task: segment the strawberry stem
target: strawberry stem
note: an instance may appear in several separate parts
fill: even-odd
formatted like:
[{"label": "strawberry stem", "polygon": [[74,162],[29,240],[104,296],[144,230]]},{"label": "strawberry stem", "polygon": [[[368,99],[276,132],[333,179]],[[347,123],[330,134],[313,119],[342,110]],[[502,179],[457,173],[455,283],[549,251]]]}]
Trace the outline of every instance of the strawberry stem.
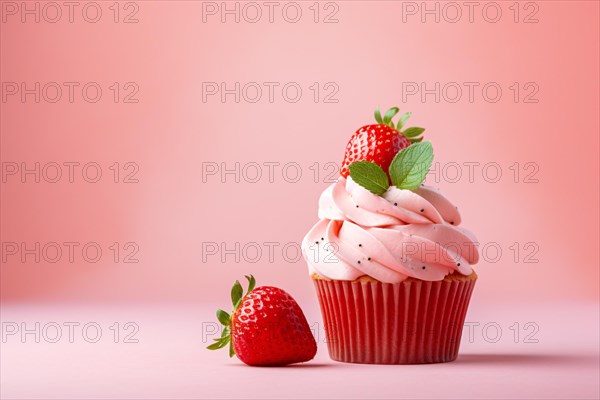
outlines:
[{"label": "strawberry stem", "polygon": [[[206,347],[210,350],[217,350],[229,345],[229,356],[232,357],[235,355],[231,333],[232,318],[239,306],[244,296],[244,292],[242,286],[238,280],[236,280],[231,290],[231,298],[234,308],[230,314],[220,309],[217,310],[216,315],[218,320],[223,326],[222,334],[220,338],[212,339],[216,342]],[[256,285],[256,281],[253,275],[245,275],[245,277],[248,281],[248,289],[247,287],[246,295],[253,291]]]},{"label": "strawberry stem", "polygon": [[401,110],[397,107],[392,107],[385,112],[383,119],[379,108],[376,108],[374,113],[375,119],[379,124],[384,124],[391,127],[395,129],[400,133],[407,137],[411,143],[417,143],[422,141],[424,139],[421,135],[425,130],[424,128],[416,127],[407,128],[406,130],[402,131],[402,129],[408,119],[411,117],[412,113],[408,112],[404,113],[400,118],[397,124],[394,124],[393,119],[399,112]]}]

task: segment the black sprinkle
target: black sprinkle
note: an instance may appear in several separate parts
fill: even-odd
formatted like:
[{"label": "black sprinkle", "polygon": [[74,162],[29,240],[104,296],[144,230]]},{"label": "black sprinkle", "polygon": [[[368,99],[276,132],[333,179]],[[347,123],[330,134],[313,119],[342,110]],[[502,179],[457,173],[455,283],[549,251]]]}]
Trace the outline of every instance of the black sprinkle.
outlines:
[{"label": "black sprinkle", "polygon": [[360,247],[362,247],[362,244],[357,245]]},{"label": "black sprinkle", "polygon": [[421,209],[420,212],[424,212],[424,209]]},{"label": "black sprinkle", "polygon": [[371,259],[371,257],[368,257],[369,262]]},{"label": "black sprinkle", "polygon": [[462,264],[458,263],[457,262],[457,266],[460,266]]},{"label": "black sprinkle", "polygon": [[394,206],[397,206],[397,203],[394,203]]},{"label": "black sprinkle", "polygon": [[422,266],[423,271],[425,268],[426,270],[426,266]]},{"label": "black sprinkle", "polygon": [[322,240],[324,240],[323,236],[321,239]]},{"label": "black sprinkle", "polygon": [[454,225],[454,222],[450,222],[451,225]]},{"label": "black sprinkle", "polygon": [[358,260],[358,264],[362,263],[360,262],[362,261]]},{"label": "black sprinkle", "polygon": [[356,208],[359,208],[359,205],[356,205]]}]

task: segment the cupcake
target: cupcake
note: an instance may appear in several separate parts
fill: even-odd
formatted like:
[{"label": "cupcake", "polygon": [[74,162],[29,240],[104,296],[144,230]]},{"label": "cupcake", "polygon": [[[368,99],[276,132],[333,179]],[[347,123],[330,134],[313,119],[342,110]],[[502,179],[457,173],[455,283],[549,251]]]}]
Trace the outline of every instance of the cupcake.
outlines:
[{"label": "cupcake", "polygon": [[330,357],[340,362],[379,364],[410,364],[448,362],[457,358],[466,311],[477,277],[472,267],[478,260],[477,240],[471,232],[460,226],[461,218],[457,208],[438,190],[423,183],[433,160],[432,143],[422,141],[423,128],[401,129],[411,113],[404,114],[396,125],[392,120],[399,110],[392,107],[383,117],[376,111],[377,124],[362,127],[352,137],[347,146],[340,178],[323,192],[319,201],[318,221],[303,239],[302,251],[317,292],[324,323]]}]

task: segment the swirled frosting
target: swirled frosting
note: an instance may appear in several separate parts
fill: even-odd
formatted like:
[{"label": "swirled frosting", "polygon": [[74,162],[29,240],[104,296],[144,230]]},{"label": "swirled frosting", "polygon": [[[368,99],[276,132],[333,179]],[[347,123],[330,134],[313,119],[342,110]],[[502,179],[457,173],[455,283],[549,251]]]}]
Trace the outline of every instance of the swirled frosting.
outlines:
[{"label": "swirled frosting", "polygon": [[354,182],[351,177],[340,177],[337,182],[328,187],[322,194],[319,201],[319,220],[302,241],[302,250],[309,267],[309,273],[332,280],[351,280],[367,275],[382,282],[395,283],[411,277],[427,281],[442,280],[447,275],[455,271],[464,275],[472,274],[472,265],[478,262],[477,240],[471,232],[459,226],[461,219],[457,208],[436,189],[423,185],[414,191],[399,189],[392,186],[381,196],[376,195]]}]

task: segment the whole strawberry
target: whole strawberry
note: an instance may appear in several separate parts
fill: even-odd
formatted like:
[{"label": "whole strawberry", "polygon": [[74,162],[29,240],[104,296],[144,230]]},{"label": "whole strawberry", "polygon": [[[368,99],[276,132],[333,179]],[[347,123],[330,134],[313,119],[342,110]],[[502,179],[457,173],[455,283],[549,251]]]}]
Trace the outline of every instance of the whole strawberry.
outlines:
[{"label": "whole strawberry", "polygon": [[422,141],[424,139],[418,136],[426,129],[417,127],[409,128],[404,131],[400,130],[411,115],[410,111],[402,115],[396,126],[392,119],[399,111],[399,107],[393,107],[388,110],[382,119],[379,109],[375,109],[375,117],[377,124],[364,126],[355,132],[347,144],[344,158],[340,172],[343,177],[348,177],[349,173],[349,165],[355,162],[362,161],[376,162],[387,173],[390,164],[395,155],[401,150],[409,146],[413,143]]},{"label": "whole strawberry", "polygon": [[309,361],[315,356],[317,348],[316,343],[306,319],[302,311],[294,299],[286,292],[276,287],[266,286],[255,288],[255,278],[251,275],[246,277],[249,283],[247,292],[244,297],[242,287],[237,280],[232,288],[231,295],[234,309],[231,315],[222,310],[217,310],[217,317],[224,326],[221,338],[215,339],[216,342],[207,348],[213,350],[224,347],[229,344],[230,356],[237,355],[240,360],[249,365],[257,366],[280,365]]}]

